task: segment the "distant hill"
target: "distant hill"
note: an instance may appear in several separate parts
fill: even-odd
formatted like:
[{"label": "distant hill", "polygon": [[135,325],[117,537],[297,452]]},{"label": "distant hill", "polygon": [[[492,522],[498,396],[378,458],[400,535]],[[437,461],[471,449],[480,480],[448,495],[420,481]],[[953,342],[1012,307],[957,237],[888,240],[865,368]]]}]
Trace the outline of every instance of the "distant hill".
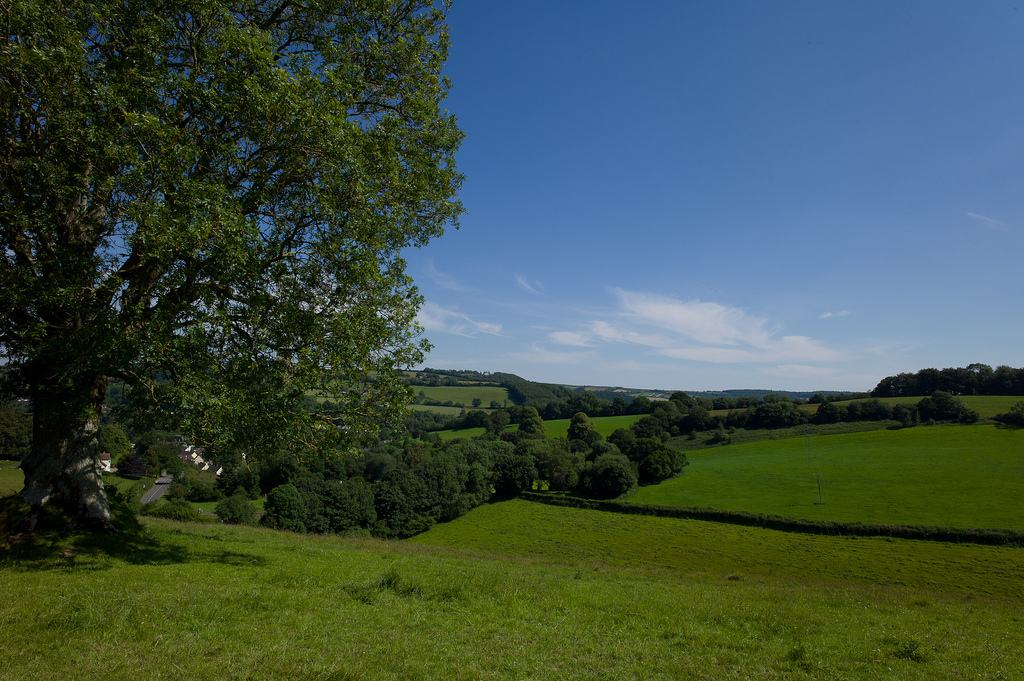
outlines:
[{"label": "distant hill", "polygon": [[[799,392],[762,389],[736,389],[717,391],[691,391],[683,389],[674,390],[611,386],[603,386],[560,384],[532,381],[511,373],[481,371],[462,369],[438,369],[429,367],[420,370],[406,372],[406,381],[411,385],[437,389],[444,387],[448,388],[443,404],[458,407],[468,407],[474,396],[481,396],[484,407],[488,406],[492,396],[483,394],[480,390],[499,389],[507,390],[507,400],[513,404],[539,406],[552,402],[566,401],[574,394],[586,392],[604,401],[612,402],[617,398],[630,402],[637,397],[642,396],[652,400],[667,400],[675,392],[684,392],[692,397],[713,400],[723,398],[729,399],[750,398],[761,400],[767,395],[775,395],[793,400],[807,400],[817,394],[838,395],[851,398],[867,397],[865,393],[829,390]],[[506,406],[502,398],[499,402]]]}]

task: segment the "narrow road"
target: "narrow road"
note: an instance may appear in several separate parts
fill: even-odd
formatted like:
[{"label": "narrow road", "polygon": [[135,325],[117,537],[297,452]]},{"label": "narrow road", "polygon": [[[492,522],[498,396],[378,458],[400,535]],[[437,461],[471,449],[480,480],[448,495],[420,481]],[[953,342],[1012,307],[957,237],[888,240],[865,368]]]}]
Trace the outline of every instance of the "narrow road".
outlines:
[{"label": "narrow road", "polygon": [[141,503],[144,504],[154,501],[162,497],[173,480],[172,476],[164,472],[160,477],[157,478],[152,488],[142,496]]}]

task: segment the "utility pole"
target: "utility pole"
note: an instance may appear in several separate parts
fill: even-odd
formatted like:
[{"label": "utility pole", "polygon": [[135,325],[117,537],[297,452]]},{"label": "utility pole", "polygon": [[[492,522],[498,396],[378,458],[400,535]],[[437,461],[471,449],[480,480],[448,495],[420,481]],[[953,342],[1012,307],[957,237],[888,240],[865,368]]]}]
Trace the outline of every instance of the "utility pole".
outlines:
[{"label": "utility pole", "polygon": [[823,505],[822,495],[821,490],[821,484],[820,480],[821,474],[816,472],[815,476],[816,476],[819,495],[819,501],[814,505]]}]

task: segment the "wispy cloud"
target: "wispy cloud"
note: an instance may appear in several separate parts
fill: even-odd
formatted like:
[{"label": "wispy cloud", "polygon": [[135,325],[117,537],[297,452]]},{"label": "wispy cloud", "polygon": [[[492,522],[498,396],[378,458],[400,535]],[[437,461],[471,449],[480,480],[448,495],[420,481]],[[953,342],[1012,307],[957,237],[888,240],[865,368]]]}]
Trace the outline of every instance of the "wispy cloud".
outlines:
[{"label": "wispy cloud", "polygon": [[826,311],[818,316],[818,319],[826,319],[834,317],[841,317],[849,315],[851,313],[847,310],[842,310],[834,313],[830,311]]},{"label": "wispy cloud", "polygon": [[674,359],[721,363],[777,362],[781,363],[834,361],[843,358],[842,353],[827,347],[820,341],[801,335],[779,335],[779,329],[764,318],[750,315],[739,308],[694,299],[683,301],[666,296],[615,289],[620,309],[611,319],[592,321],[591,328],[594,339],[612,343],[630,343],[650,348],[657,353]]},{"label": "wispy cloud", "polygon": [[806,378],[824,380],[830,379],[837,375],[837,369],[830,367],[801,365],[795,364],[780,365],[764,368],[762,373],[772,376],[790,378]]},{"label": "wispy cloud", "polygon": [[567,331],[557,331],[549,334],[549,338],[554,342],[561,345],[584,347],[589,347],[592,343],[592,338],[589,334]]},{"label": "wispy cloud", "polygon": [[416,318],[417,323],[427,331],[435,331],[467,337],[473,337],[479,333],[483,333],[497,336],[501,335],[502,325],[486,322],[471,319],[467,314],[444,308],[430,302],[426,302],[419,311]]},{"label": "wispy cloud", "polygon": [[593,361],[595,356],[594,352],[555,352],[547,350],[534,343],[528,352],[517,352],[509,353],[512,357],[522,361],[545,364],[578,364]]},{"label": "wispy cloud", "polygon": [[466,288],[455,278],[437,269],[432,258],[428,258],[425,263],[424,268],[425,276],[436,285],[447,290],[458,291],[462,291]]},{"label": "wispy cloud", "polygon": [[543,285],[540,281],[536,280],[532,282],[528,281],[523,275],[516,273],[516,282],[520,288],[534,295],[544,295]]},{"label": "wispy cloud", "polygon": [[1009,231],[1009,227],[1004,223],[998,220],[981,215],[969,212],[965,214],[974,220],[982,223],[987,228],[998,231]]}]

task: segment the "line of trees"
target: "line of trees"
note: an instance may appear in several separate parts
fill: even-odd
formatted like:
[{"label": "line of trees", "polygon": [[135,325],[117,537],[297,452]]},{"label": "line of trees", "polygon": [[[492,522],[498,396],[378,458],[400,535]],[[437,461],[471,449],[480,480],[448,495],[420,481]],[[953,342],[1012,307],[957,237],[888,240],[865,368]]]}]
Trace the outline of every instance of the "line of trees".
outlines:
[{"label": "line of trees", "polygon": [[1024,395],[1024,368],[1015,368],[1002,365],[993,370],[989,365],[975,363],[962,368],[922,369],[915,373],[902,373],[882,379],[872,392],[872,396],[879,397],[929,396],[938,391],[947,392],[953,395]]}]

